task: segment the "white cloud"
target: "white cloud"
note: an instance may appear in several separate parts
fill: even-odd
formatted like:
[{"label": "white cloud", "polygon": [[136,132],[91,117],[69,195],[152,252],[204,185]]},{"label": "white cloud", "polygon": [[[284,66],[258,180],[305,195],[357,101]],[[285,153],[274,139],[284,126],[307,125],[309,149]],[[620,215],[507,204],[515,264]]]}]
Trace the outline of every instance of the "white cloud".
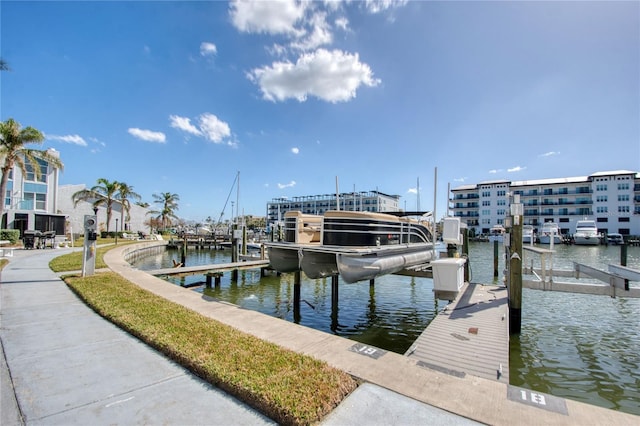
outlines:
[{"label": "white cloud", "polygon": [[507,172],[511,173],[512,172],[518,172],[522,171],[526,169],[526,167],[517,166],[512,168],[507,169]]},{"label": "white cloud", "polygon": [[[193,135],[203,137],[212,142],[218,144],[223,142],[232,135],[229,125],[213,114],[206,112],[197,117],[198,126],[192,124],[190,118],[173,115],[169,116],[171,127],[181,130]],[[228,146],[237,147],[237,141],[227,141]]]},{"label": "white cloud", "polygon": [[136,128],[129,128],[128,133],[139,139],[146,141],[160,143],[166,143],[166,137],[164,133],[160,132]]},{"label": "white cloud", "polygon": [[389,9],[403,6],[407,4],[408,0],[366,0],[365,5],[366,9],[371,13],[379,13],[385,11]]},{"label": "white cloud", "polygon": [[343,17],[338,17],[334,22],[335,26],[338,28],[339,28],[344,31],[349,31],[349,22],[347,18]]},{"label": "white cloud", "polygon": [[358,54],[351,54],[338,50],[329,51],[324,49],[320,49],[314,52],[301,55],[295,64],[288,62],[274,62],[272,66],[254,69],[248,74],[248,78],[259,85],[265,99],[273,101],[283,101],[290,98],[303,102],[310,95],[332,103],[346,101],[356,96],[356,91],[362,84],[371,87],[379,84],[380,80],[374,78],[370,67],[365,63],[360,62]]},{"label": "white cloud", "polygon": [[321,12],[312,15],[308,22],[310,30],[290,44],[292,48],[304,51],[316,48],[323,45],[331,44],[333,40],[333,36],[329,25],[326,21],[326,14]]},{"label": "white cloud", "polygon": [[491,174],[496,174],[502,170],[494,169],[492,169],[491,171],[490,169],[488,173]]},{"label": "white cloud", "polygon": [[299,154],[299,148],[295,147],[294,146],[291,150],[292,153],[295,154]]},{"label": "white cloud", "polygon": [[204,113],[199,116],[199,128],[203,135],[209,140],[217,144],[222,142],[223,140],[231,135],[230,127],[227,123],[220,120],[213,114],[209,113]]},{"label": "white cloud", "polygon": [[454,178],[453,181],[456,182],[465,182],[467,179],[467,177],[462,177],[460,178]]},{"label": "white cloud", "polygon": [[77,135],[66,135],[62,136],[54,135],[47,135],[49,134],[45,135],[46,139],[59,141],[76,145],[81,146],[87,146],[88,144],[87,143],[81,136]]},{"label": "white cloud", "polygon": [[417,194],[418,192],[417,188],[411,188],[409,189],[408,189],[407,193],[413,194]]},{"label": "white cloud", "polygon": [[203,56],[215,56],[217,53],[217,48],[215,44],[208,42],[202,42],[200,46],[200,54]]},{"label": "white cloud", "polygon": [[540,154],[540,157],[549,157],[553,156],[560,155],[560,152],[552,151],[550,151],[543,154]]},{"label": "white cloud", "polygon": [[229,8],[232,22],[235,27],[242,32],[255,33],[280,34],[299,34],[300,30],[295,28],[296,23],[299,23],[304,17],[306,8],[310,6],[310,2],[300,2],[296,0],[250,1],[251,0],[236,0],[231,2]]},{"label": "white cloud", "polygon": [[290,187],[294,187],[296,184],[296,182],[292,180],[292,181],[287,184],[281,184],[279,183],[277,184],[279,189],[289,188]]},{"label": "white cloud", "polygon": [[168,118],[170,118],[170,126],[177,129],[182,130],[186,132],[194,135],[201,136],[202,134],[200,130],[195,126],[191,123],[190,119],[186,117],[181,117],[176,115],[172,115]]}]

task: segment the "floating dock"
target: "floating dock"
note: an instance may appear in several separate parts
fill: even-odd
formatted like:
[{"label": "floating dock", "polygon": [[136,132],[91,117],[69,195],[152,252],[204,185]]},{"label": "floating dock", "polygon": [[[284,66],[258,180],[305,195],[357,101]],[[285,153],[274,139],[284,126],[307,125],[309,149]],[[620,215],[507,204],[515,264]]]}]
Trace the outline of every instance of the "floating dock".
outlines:
[{"label": "floating dock", "polygon": [[418,365],[459,377],[471,375],[509,384],[509,320],[507,288],[502,286],[466,283],[463,287],[458,298],[448,305],[438,314],[405,354],[412,359],[417,360]]}]

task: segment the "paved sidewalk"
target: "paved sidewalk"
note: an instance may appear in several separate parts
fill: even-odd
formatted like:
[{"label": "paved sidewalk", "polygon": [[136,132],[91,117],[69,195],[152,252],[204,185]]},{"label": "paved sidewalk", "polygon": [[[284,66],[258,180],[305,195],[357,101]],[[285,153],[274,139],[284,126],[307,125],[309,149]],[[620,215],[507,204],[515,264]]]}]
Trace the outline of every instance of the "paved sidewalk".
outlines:
[{"label": "paved sidewalk", "polygon": [[[70,252],[71,248],[51,250],[17,250],[9,265],[0,273],[0,342],[2,350],[0,369],[1,389],[0,423],[4,426],[21,425],[123,425],[146,424],[182,425],[252,425],[274,423],[243,403],[198,378],[152,349],[100,317],[82,303],[47,265],[52,258]],[[478,424],[471,421],[372,384],[363,384],[321,423],[326,426],[335,426],[363,422],[369,425],[449,424],[454,425]]]},{"label": "paved sidewalk", "polygon": [[48,267],[50,259],[70,251],[69,249],[28,251],[18,250],[0,275],[0,340],[3,352],[1,368],[1,412],[0,423],[4,426],[26,424],[68,425],[161,424],[171,425],[220,424],[258,425],[274,423],[234,398],[201,380],[128,334],[103,319],[82,303]]}]

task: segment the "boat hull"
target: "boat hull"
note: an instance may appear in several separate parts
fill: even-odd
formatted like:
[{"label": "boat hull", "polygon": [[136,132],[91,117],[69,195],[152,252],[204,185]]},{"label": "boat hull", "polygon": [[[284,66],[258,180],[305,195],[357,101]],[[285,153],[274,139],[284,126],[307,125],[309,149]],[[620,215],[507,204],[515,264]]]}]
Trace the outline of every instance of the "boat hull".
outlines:
[{"label": "boat hull", "polygon": [[299,246],[295,246],[290,244],[282,243],[283,244],[273,245],[271,244],[267,245],[268,255],[271,268],[279,272],[294,272],[300,269],[298,254]]},{"label": "boat hull", "polygon": [[[549,235],[541,235],[539,238],[539,243],[542,244],[550,244],[551,242],[551,236]],[[554,244],[560,244],[562,241],[560,237],[556,235],[556,236],[553,237],[553,240]]]},{"label": "boat hull", "polygon": [[331,251],[321,251],[310,249],[302,250],[302,255],[300,259],[300,267],[306,276],[311,279],[318,279],[338,274],[339,272],[336,261],[336,253]]},{"label": "boat hull", "polygon": [[582,235],[574,235],[574,244],[577,245],[599,245],[600,241],[598,236]]},{"label": "boat hull", "polygon": [[370,280],[381,276],[398,272],[409,267],[421,264],[425,264],[434,259],[435,253],[432,245],[425,245],[421,247],[399,247],[395,250],[387,250],[361,255],[354,253],[336,253],[337,268],[343,281],[347,283],[352,283],[365,280]]}]

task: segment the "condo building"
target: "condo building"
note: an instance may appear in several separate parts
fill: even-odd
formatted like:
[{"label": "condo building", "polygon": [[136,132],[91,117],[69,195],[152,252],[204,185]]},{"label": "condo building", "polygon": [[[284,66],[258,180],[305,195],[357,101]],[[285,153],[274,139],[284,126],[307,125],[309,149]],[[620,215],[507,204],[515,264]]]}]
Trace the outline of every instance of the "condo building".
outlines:
[{"label": "condo building", "polygon": [[368,211],[372,212],[399,211],[399,195],[390,195],[382,193],[378,191],[362,191],[360,192],[354,192],[337,194],[328,194],[304,196],[298,196],[290,198],[275,198],[267,203],[267,224],[273,224],[282,220],[285,212],[289,211],[298,210],[306,214],[322,214],[328,210]]},{"label": "condo building", "polygon": [[455,217],[459,217],[477,235],[489,233],[492,226],[502,225],[510,210],[510,196],[518,194],[523,205],[524,217],[524,225],[531,225],[538,231],[544,222],[554,222],[558,224],[563,235],[572,235],[575,231],[576,221],[586,219],[595,220],[600,233],[619,233],[623,235],[640,235],[640,172],[620,170],[594,173],[588,176],[520,181],[499,180],[482,182],[474,185],[464,185],[451,190],[450,209]]}]

